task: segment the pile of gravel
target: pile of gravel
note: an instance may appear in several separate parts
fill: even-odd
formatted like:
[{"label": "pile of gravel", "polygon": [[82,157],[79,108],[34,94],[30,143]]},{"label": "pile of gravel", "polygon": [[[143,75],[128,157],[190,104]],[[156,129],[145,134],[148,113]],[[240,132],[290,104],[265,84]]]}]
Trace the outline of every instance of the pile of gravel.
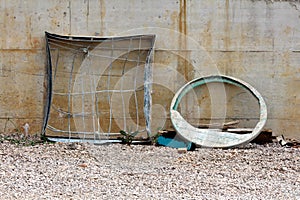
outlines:
[{"label": "pile of gravel", "polygon": [[300,199],[300,148],[284,148],[275,143],[264,145],[249,144],[242,148],[226,149],[204,149],[198,148],[194,151],[181,154],[175,149],[145,145],[130,145],[113,144],[97,146],[89,144],[68,143],[40,144],[33,146],[27,146],[12,144],[6,140],[0,143],[0,199],[7,199],[198,199]]}]

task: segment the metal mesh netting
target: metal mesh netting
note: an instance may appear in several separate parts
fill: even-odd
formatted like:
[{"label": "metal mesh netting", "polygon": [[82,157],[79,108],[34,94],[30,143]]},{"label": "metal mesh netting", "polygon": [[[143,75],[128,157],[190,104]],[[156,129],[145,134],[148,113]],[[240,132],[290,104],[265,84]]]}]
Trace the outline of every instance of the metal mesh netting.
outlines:
[{"label": "metal mesh netting", "polygon": [[51,138],[84,139],[96,141],[106,139],[112,139],[119,135],[119,130],[124,130],[128,132],[139,132],[141,137],[148,138],[151,132],[150,128],[151,122],[151,93],[152,74],[151,65],[152,51],[155,39],[155,35],[141,35],[121,37],[93,37],[65,36],[53,34],[46,32],[46,43],[48,60],[47,68],[48,72],[47,87],[48,91],[46,104],[43,130],[46,136]]}]

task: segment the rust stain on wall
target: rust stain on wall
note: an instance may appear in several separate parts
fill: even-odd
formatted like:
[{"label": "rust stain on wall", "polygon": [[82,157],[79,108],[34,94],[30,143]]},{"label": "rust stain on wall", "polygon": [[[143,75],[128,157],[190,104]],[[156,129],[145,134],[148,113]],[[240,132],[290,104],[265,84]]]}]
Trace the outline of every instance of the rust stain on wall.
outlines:
[{"label": "rust stain on wall", "polygon": [[230,44],[230,27],[231,21],[230,23],[229,8],[230,10],[229,0],[226,0],[225,7],[225,18],[226,18],[224,30],[225,33],[224,38],[224,44],[225,50],[229,50]]},{"label": "rust stain on wall", "polygon": [[287,35],[291,34],[292,32],[292,28],[289,26],[288,26],[284,29],[284,33]]},{"label": "rust stain on wall", "polygon": [[175,30],[177,25],[178,25],[178,12],[177,11],[173,11],[170,15],[171,23],[171,28]]},{"label": "rust stain on wall", "polygon": [[224,56],[225,61],[224,64],[226,65],[222,66],[225,70],[224,69],[224,73],[230,75],[234,75],[234,72],[232,68],[233,62],[231,50],[231,27],[230,8],[230,4],[229,0],[226,0],[225,5],[225,17],[224,34],[223,38],[224,52],[225,53]]},{"label": "rust stain on wall", "polygon": [[7,26],[14,26],[14,20],[13,22],[11,15],[9,14],[13,11],[11,9],[7,8],[4,9],[3,25],[4,23],[3,31],[3,35],[1,36],[2,40],[2,48],[4,49],[8,48],[8,44],[7,43],[9,38],[8,38],[10,34],[9,34],[8,30],[9,32],[9,27]]},{"label": "rust stain on wall", "polygon": [[[188,53],[186,50],[187,50],[187,11],[187,5],[186,0],[180,0],[179,15],[179,32],[181,33],[178,39],[179,46],[179,50],[183,51],[182,54],[184,58],[188,58],[187,57]],[[178,62],[178,72],[179,72],[184,76],[186,80],[189,80],[187,68],[188,63],[186,59],[185,59],[181,62]]]},{"label": "rust stain on wall", "polygon": [[102,35],[103,37],[104,33],[105,27],[105,22],[104,24],[105,20],[106,12],[105,2],[104,0],[100,0],[100,19],[101,27],[100,25],[101,30],[100,31],[100,35]]},{"label": "rust stain on wall", "polygon": [[290,62],[289,64],[290,60],[290,53],[288,52],[284,52],[281,54],[282,58],[282,65],[284,68],[283,72],[280,75],[280,77],[284,78],[291,77],[294,75],[295,71],[291,69]]},{"label": "rust stain on wall", "polygon": [[31,33],[31,16],[28,16],[24,15],[25,19],[26,32],[27,38],[27,42],[28,44],[26,45],[32,48],[34,48],[32,45],[31,40],[32,42]]},{"label": "rust stain on wall", "polygon": [[31,40],[31,47],[34,49],[41,48],[42,46],[41,42],[42,42],[41,38],[39,37],[32,37]]},{"label": "rust stain on wall", "polygon": [[68,4],[69,14],[69,33],[71,36],[72,30],[72,11],[71,0],[69,0],[69,6]]},{"label": "rust stain on wall", "polygon": [[179,20],[179,32],[184,34],[185,36],[187,33],[187,26],[186,22],[187,14],[186,0],[180,0],[180,5]]},{"label": "rust stain on wall", "polygon": [[201,39],[204,41],[202,45],[207,49],[211,49],[212,45],[212,32],[211,28],[212,24],[211,20],[209,20],[206,25],[206,27],[202,33],[200,35]]},{"label": "rust stain on wall", "polygon": [[[185,0],[180,0],[179,15],[179,32],[181,33],[178,39],[180,53],[183,58],[183,59],[178,58],[178,65],[177,70],[184,78],[187,82],[189,80],[188,63],[187,59],[185,58],[188,58],[187,45],[187,1]],[[182,110],[188,110],[189,100],[187,99],[181,102],[183,102]]]}]

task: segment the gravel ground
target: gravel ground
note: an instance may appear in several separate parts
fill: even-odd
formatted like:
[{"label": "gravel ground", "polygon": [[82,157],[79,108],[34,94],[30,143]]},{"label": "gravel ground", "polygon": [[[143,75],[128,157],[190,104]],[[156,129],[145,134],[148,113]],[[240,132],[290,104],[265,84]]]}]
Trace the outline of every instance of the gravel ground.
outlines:
[{"label": "gravel ground", "polygon": [[282,147],[275,143],[263,145],[249,144],[245,147],[224,150],[220,149],[204,149],[198,148],[194,151],[181,154],[175,149],[145,145],[134,145],[130,146],[118,144],[101,145],[57,143],[53,144],[41,144],[33,146],[23,146],[12,144],[3,140],[0,144],[0,199],[300,199],[300,148],[288,148]]}]

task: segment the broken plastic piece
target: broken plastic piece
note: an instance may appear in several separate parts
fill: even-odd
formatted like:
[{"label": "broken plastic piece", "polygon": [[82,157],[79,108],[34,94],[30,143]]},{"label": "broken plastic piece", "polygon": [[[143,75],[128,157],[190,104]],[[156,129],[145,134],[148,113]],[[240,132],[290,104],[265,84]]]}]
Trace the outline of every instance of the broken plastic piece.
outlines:
[{"label": "broken plastic piece", "polygon": [[30,127],[28,123],[25,123],[24,127],[23,125],[24,131],[25,136],[28,136],[29,132],[29,129]]},{"label": "broken plastic piece", "polygon": [[163,146],[179,149],[182,148],[186,149],[188,151],[194,151],[196,147],[196,146],[194,143],[187,141],[182,138],[177,136],[175,132],[174,133],[170,132],[166,132],[169,134],[164,134],[159,136],[157,139],[157,144]]},{"label": "broken plastic piece", "polygon": [[[232,147],[237,146],[248,143],[258,136],[265,124],[267,119],[267,108],[264,100],[257,90],[247,83],[238,79],[232,77],[220,75],[213,75],[211,76],[203,77],[195,79],[189,82],[182,87],[175,95],[171,103],[170,111],[171,119],[173,125],[175,129],[183,138],[203,147],[224,148]],[[224,83],[234,85],[247,90],[257,99],[260,107],[260,117],[259,121],[254,128],[251,133],[245,134],[237,134],[224,131],[217,129],[205,129],[197,128],[188,123],[181,115],[177,110],[182,98],[191,90],[204,84],[213,83],[213,82]]]}]

